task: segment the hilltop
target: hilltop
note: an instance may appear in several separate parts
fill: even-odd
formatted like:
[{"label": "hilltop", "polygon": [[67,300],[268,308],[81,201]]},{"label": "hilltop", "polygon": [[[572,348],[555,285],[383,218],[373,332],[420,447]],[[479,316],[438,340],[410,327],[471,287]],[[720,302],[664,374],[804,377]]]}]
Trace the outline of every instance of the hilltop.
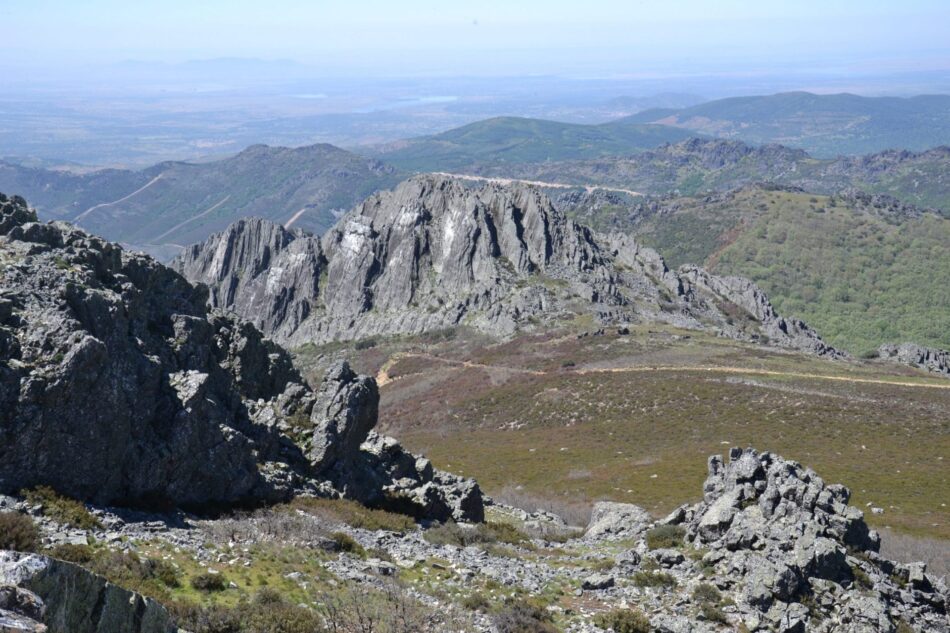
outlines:
[{"label": "hilltop", "polygon": [[379,158],[406,171],[435,171],[468,169],[482,164],[501,165],[588,158],[631,154],[667,143],[680,141],[695,134],[664,126],[636,123],[623,120],[594,125],[576,124],[516,117],[498,117],[470,124],[435,135],[411,139],[383,147],[373,154]]}]

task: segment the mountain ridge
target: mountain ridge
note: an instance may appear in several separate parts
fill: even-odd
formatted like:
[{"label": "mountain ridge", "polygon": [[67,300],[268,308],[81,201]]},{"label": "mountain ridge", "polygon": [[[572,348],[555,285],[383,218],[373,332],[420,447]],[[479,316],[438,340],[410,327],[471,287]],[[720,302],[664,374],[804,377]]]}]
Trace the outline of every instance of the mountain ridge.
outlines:
[{"label": "mountain ridge", "polygon": [[390,191],[376,193],[345,216],[321,240],[257,219],[241,221],[181,254],[171,265],[188,279],[209,285],[212,304],[247,317],[282,344],[294,345],[433,331],[464,324],[500,337],[539,323],[570,319],[577,314],[589,314],[604,323],[659,321],[692,328],[713,327],[731,337],[765,341],[823,355],[839,355],[802,322],[779,317],[761,291],[743,278],[713,276],[695,266],[672,272],[655,252],[622,235],[599,235],[563,216],[542,193],[532,187],[489,184],[474,187],[444,176],[415,176]]}]

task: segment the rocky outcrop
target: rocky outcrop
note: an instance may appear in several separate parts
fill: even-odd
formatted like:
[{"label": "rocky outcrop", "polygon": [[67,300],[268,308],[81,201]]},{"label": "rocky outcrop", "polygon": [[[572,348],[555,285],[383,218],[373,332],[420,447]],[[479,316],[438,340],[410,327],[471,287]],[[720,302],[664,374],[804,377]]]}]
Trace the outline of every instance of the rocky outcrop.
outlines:
[{"label": "rocky outcrop", "polygon": [[[632,566],[647,557],[676,578],[690,578],[700,568],[708,582],[735,602],[730,624],[742,623],[749,631],[778,630],[786,633],[810,631],[894,632],[900,622],[922,631],[950,631],[947,618],[948,589],[943,581],[928,575],[924,564],[899,564],[878,555],[880,536],[866,525],[861,510],[848,505],[850,491],[842,485],[826,484],[814,471],[770,453],[733,449],[728,463],[719,456],[710,457],[702,502],[679,509],[659,524],[680,526],[685,537],[683,551],[662,549],[649,551],[640,541]],[[629,527],[642,536],[649,526],[637,518]]]},{"label": "rocky outcrop", "polygon": [[[665,322],[684,327],[713,329],[728,336],[771,343],[822,354],[835,354],[804,323],[779,319],[762,293],[752,285],[689,270],[688,275],[670,271],[657,253],[622,235],[599,235],[565,217],[536,189],[520,185],[487,184],[476,187],[448,177],[430,175],[411,178],[392,191],[376,194],[345,216],[320,240],[256,219],[238,222],[203,244],[192,246],[172,263],[187,279],[209,285],[212,304],[251,320],[278,341],[290,345],[434,331],[464,324],[499,337],[587,312],[603,322]],[[723,298],[748,318],[738,320],[722,305]]]},{"label": "rocky outcrop", "polygon": [[879,347],[878,352],[879,358],[927,370],[939,374],[950,376],[950,351],[948,351],[925,347],[912,343],[903,343],[899,344],[884,344]]},{"label": "rocky outcrop", "polygon": [[[330,371],[318,393],[313,393],[292,367],[288,354],[265,338],[252,325],[208,310],[206,289],[194,287],[173,271],[140,254],[133,254],[64,223],[40,224],[23,200],[0,197],[0,494],[46,484],[69,496],[102,504],[167,505],[202,508],[274,502],[298,493],[345,494],[363,499],[384,502],[383,485],[412,497],[417,489],[457,511],[450,514],[460,520],[481,517],[481,500],[476,484],[429,471],[403,474],[382,483],[375,471],[398,467],[362,448],[377,420],[378,394],[373,379],[357,377],[345,364]],[[374,474],[360,479],[362,487],[349,485],[369,463]],[[455,502],[464,489],[465,503]]]},{"label": "rocky outcrop", "polygon": [[130,591],[120,588],[76,565],[34,554],[0,551],[0,630],[7,631],[62,633],[173,633],[177,630],[164,608],[156,602]]}]

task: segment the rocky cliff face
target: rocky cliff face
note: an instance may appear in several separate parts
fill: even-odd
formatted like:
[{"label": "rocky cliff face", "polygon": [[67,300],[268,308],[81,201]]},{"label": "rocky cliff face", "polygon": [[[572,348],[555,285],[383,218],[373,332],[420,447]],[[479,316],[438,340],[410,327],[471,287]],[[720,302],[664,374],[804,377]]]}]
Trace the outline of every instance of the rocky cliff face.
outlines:
[{"label": "rocky cliff face", "polygon": [[430,175],[411,178],[392,191],[376,194],[341,219],[321,240],[256,219],[241,221],[182,254],[172,265],[188,279],[209,285],[212,305],[232,311],[252,321],[277,340],[288,345],[357,339],[376,335],[415,334],[464,324],[498,336],[581,313],[592,314],[603,322],[664,322],[691,328],[713,328],[728,336],[752,340],[767,338],[775,344],[825,354],[836,354],[802,323],[780,320],[763,294],[749,282],[722,279],[693,270],[678,273],[669,270],[658,254],[621,235],[601,236],[563,216],[543,194],[531,187],[490,184],[474,188],[451,178]]},{"label": "rocky cliff face", "polygon": [[912,343],[903,343],[899,344],[886,344],[879,346],[878,355],[882,359],[900,363],[923,369],[950,377],[950,351],[925,347]]},{"label": "rocky cliff face", "polygon": [[133,254],[64,223],[41,224],[22,199],[9,200],[0,196],[0,492],[10,493],[42,483],[70,496],[105,504],[168,504],[201,507],[277,501],[299,492],[347,496],[384,504],[392,496],[409,497],[425,486],[431,503],[417,511],[424,517],[429,509],[438,517],[480,518],[481,498],[476,485],[464,482],[464,494],[449,484],[449,477],[427,470],[402,473],[396,481],[377,474],[397,467],[388,454],[374,453],[377,440],[368,436],[376,422],[378,397],[373,380],[356,377],[345,365],[333,369],[317,394],[295,372],[287,354],[250,325],[208,310],[206,289],[193,287],[181,276],[144,255]]},{"label": "rocky cliff face", "polygon": [[177,630],[165,609],[154,601],[114,585],[79,566],[39,555],[0,551],[0,631],[32,633],[100,633],[113,632],[134,633],[173,633]]}]

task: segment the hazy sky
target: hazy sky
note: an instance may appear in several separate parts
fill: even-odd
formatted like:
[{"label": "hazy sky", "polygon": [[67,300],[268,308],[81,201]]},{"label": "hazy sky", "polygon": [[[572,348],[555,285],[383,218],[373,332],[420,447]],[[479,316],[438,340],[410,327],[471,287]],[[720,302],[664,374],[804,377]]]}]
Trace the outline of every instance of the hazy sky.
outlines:
[{"label": "hazy sky", "polygon": [[59,0],[0,0],[0,57],[6,64],[46,65],[144,60],[173,62],[199,58],[246,57],[291,59],[332,72],[425,74],[609,73],[694,72],[808,66],[880,70],[943,69],[950,67],[950,0],[802,0],[783,2],[768,0],[509,0],[505,1],[399,0]]}]

